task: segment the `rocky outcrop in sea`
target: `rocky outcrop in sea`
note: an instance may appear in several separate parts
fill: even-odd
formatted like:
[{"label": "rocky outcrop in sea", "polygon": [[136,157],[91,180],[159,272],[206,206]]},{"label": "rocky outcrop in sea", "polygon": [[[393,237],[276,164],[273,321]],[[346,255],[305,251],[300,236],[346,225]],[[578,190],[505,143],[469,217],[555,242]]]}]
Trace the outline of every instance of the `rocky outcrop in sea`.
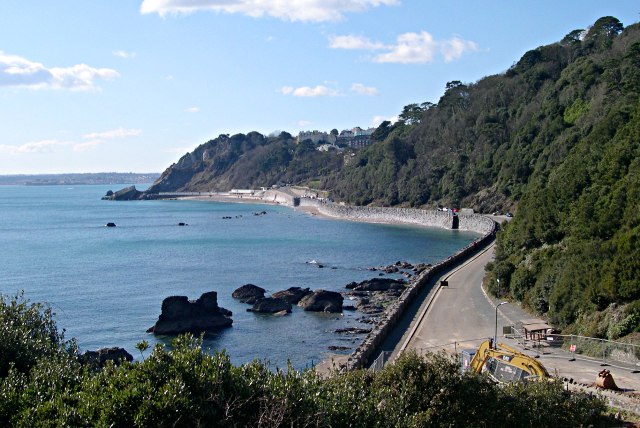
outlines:
[{"label": "rocky outcrop in sea", "polygon": [[317,290],[310,294],[304,297],[299,301],[298,306],[302,307],[306,311],[340,313],[342,312],[343,296],[338,292],[322,290]]},{"label": "rocky outcrop in sea", "polygon": [[156,334],[167,335],[186,333],[198,334],[204,332],[214,331],[221,328],[231,326],[233,322],[231,318],[232,313],[226,309],[219,307],[217,303],[217,293],[213,291],[202,294],[200,298],[194,301],[189,301],[187,296],[173,296],[165,298],[162,303],[162,311],[156,324],[146,331]]},{"label": "rocky outcrop in sea", "polygon": [[113,347],[111,348],[102,348],[95,351],[90,350],[81,355],[80,360],[81,363],[88,366],[101,368],[105,366],[108,361],[114,362],[112,364],[118,365],[125,361],[132,362],[134,357],[123,348],[119,347]]},{"label": "rocky outcrop in sea", "polygon": [[246,284],[233,291],[232,296],[233,298],[237,299],[242,303],[253,304],[262,299],[264,299],[266,290],[261,287],[257,286],[253,284]]},{"label": "rocky outcrop in sea", "polygon": [[137,190],[135,186],[131,186],[124,188],[115,192],[109,190],[104,197],[101,198],[104,200],[112,200],[119,201],[136,200],[141,199],[144,193]]},{"label": "rocky outcrop in sea", "polygon": [[278,313],[282,312],[287,313],[291,313],[292,309],[292,304],[281,298],[276,298],[270,297],[261,299],[254,303],[252,308],[246,310],[251,312],[266,313]]},{"label": "rocky outcrop in sea", "polygon": [[283,299],[295,306],[301,299],[313,292],[308,288],[294,287],[290,287],[289,289],[276,292],[272,294],[272,297],[277,298]]}]

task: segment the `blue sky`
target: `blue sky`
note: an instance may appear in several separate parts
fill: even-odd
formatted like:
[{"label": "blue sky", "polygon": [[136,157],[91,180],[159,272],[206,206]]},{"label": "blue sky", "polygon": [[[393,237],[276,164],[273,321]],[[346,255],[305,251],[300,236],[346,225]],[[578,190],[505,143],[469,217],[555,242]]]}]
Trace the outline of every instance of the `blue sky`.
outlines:
[{"label": "blue sky", "polygon": [[616,16],[625,26],[639,21],[640,9],[637,1],[532,1],[324,0],[3,0],[0,6],[0,174],[84,172],[160,172],[196,146],[223,133],[288,131],[295,135],[301,130],[325,130],[375,126],[397,115],[406,103],[437,102],[449,80],[473,82],[485,76],[503,72],[528,50],[557,41],[574,29],[586,28],[601,16]]}]

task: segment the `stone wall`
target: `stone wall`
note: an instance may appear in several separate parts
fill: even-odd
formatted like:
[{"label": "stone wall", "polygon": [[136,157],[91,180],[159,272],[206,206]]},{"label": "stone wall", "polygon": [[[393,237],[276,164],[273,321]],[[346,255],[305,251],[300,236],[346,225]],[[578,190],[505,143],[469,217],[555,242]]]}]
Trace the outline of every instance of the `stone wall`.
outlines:
[{"label": "stone wall", "polygon": [[[472,243],[446,259],[424,271],[410,283],[398,300],[388,307],[377,324],[363,341],[350,356],[347,362],[347,370],[351,370],[366,367],[373,361],[381,345],[397,325],[402,316],[414,300],[426,287],[434,285],[432,280],[451,268],[476,254],[495,238],[495,224],[492,220],[493,228],[480,239]],[[484,221],[478,224],[484,225]]]},{"label": "stone wall", "polygon": [[[401,223],[418,225],[428,227],[434,227],[452,229],[454,215],[450,212],[407,208],[383,207],[368,207],[345,205],[321,201],[316,199],[300,198],[299,205],[303,207],[315,207],[322,215],[350,220],[385,223]],[[459,214],[459,230],[471,231],[485,235],[493,232],[495,225],[494,221],[482,215],[476,214]]]}]

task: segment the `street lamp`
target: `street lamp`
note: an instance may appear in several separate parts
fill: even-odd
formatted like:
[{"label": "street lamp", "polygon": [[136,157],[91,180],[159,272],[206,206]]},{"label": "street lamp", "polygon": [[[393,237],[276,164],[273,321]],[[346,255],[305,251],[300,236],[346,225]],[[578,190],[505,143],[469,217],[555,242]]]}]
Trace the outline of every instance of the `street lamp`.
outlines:
[{"label": "street lamp", "polygon": [[497,325],[498,307],[508,303],[507,301],[504,301],[495,306],[495,321],[494,340],[494,348],[497,348]]}]

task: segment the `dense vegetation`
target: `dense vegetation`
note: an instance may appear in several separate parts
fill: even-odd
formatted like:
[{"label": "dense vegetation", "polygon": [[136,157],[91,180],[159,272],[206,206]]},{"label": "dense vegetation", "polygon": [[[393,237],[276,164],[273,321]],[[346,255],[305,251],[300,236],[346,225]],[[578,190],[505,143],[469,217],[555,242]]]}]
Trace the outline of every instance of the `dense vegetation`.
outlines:
[{"label": "dense vegetation", "polygon": [[[559,42],[531,50],[503,74],[486,77],[475,83],[449,82],[439,102],[406,105],[397,123],[383,122],[373,135],[374,144],[358,152],[346,165],[339,154],[318,152],[307,146],[294,146],[288,133],[272,138],[251,134],[207,143],[168,170],[158,185],[181,189],[204,190],[205,185],[218,189],[275,184],[278,180],[301,185],[313,180],[337,199],[360,205],[447,206],[472,207],[481,212],[517,210],[515,218],[499,235],[496,260],[491,272],[489,287],[494,294],[519,300],[534,311],[548,316],[551,322],[569,332],[616,339],[640,330],[640,24],[624,27],[615,17],[602,17],[587,30],[573,30]],[[182,165],[197,165],[186,181],[171,181],[172,176],[181,177]],[[223,149],[217,161],[204,160],[214,147]]]},{"label": "dense vegetation", "polygon": [[102,369],[80,365],[75,347],[58,334],[51,312],[38,305],[31,305],[20,297],[10,299],[2,296],[0,306],[0,426],[111,426],[115,427],[148,426],[230,426],[389,427],[434,426],[523,427],[556,426],[610,426],[611,421],[604,416],[605,408],[602,400],[583,394],[568,394],[559,383],[523,383],[499,387],[480,375],[460,374],[458,365],[442,355],[429,355],[424,358],[409,354],[379,373],[360,371],[333,374],[323,379],[312,371],[298,372],[290,368],[273,372],[259,362],[235,367],[224,353],[210,354],[201,350],[201,341],[185,336],[175,340],[171,351],[158,345],[143,361],[114,365],[110,363]]},{"label": "dense vegetation", "polygon": [[315,145],[307,140],[298,145],[290,134],[283,132],[276,136],[265,137],[255,131],[248,134],[223,135],[200,146],[192,152],[184,155],[180,160],[165,171],[160,178],[147,192],[152,193],[171,191],[227,191],[233,188],[248,189],[282,183],[305,183],[319,178],[339,169],[342,165],[342,155],[335,152],[322,152],[315,150]]}]

